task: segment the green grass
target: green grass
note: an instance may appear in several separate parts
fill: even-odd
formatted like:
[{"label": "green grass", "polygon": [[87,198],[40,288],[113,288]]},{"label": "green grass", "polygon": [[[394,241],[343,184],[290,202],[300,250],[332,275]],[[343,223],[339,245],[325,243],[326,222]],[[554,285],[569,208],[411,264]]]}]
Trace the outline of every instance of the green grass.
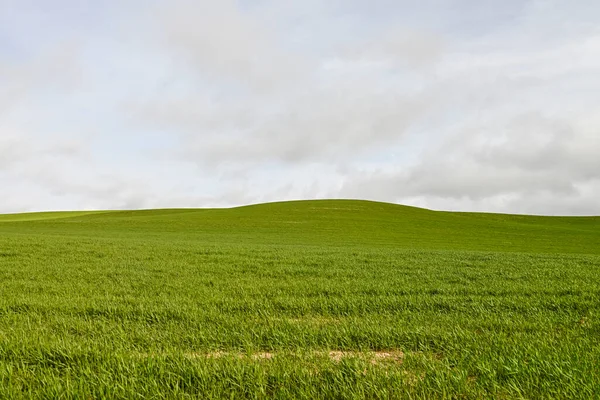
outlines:
[{"label": "green grass", "polygon": [[547,217],[441,212],[374,202],[331,200],[276,203],[228,209],[120,211],[91,213],[44,213],[0,216],[0,398],[492,398],[600,398],[600,217]]},{"label": "green grass", "polygon": [[106,211],[79,211],[77,212],[42,212],[32,213],[10,214],[0,214],[0,222],[6,222],[29,221],[36,221],[52,219],[57,219],[66,218],[89,215],[107,213]]}]

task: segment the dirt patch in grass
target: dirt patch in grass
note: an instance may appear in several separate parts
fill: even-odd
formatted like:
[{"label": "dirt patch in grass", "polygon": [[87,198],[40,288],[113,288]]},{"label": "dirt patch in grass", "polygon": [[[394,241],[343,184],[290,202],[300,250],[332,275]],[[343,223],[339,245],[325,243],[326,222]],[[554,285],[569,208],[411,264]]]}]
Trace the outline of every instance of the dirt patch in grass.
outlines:
[{"label": "dirt patch in grass", "polygon": [[[402,364],[406,353],[399,350],[377,351],[351,351],[331,350],[329,351],[315,351],[311,353],[315,356],[327,357],[332,361],[338,363],[347,358],[357,358],[369,361],[372,365],[395,364]],[[263,360],[271,360],[275,358],[278,353],[272,352],[264,352],[250,353],[218,351],[212,352],[186,352],[181,355],[188,359],[215,359],[228,358],[249,359],[258,361]],[[165,357],[174,354],[162,353],[135,353],[136,357],[144,358]],[[286,352],[281,352],[278,354],[287,355],[295,355],[294,353]]]},{"label": "dirt patch in grass", "polygon": [[404,353],[399,350],[395,350],[371,352],[343,351],[336,350],[327,352],[328,357],[333,361],[338,362],[345,358],[357,358],[369,360],[374,366],[382,363],[395,363],[402,364],[404,357]]},{"label": "dirt patch in grass", "polygon": [[373,353],[373,358],[370,362],[374,365],[385,362],[388,362],[401,364],[404,359],[404,352],[397,350],[392,350],[388,352],[377,352]]},{"label": "dirt patch in grass", "polygon": [[273,359],[274,355],[274,354],[269,352],[266,352],[262,353],[256,353],[251,355],[251,358],[254,360],[269,360]]}]

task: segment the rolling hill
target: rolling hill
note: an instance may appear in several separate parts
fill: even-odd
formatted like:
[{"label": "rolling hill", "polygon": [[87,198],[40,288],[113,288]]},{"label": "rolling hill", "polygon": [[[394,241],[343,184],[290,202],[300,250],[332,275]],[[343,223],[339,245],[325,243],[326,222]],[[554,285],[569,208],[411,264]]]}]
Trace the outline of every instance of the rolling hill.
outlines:
[{"label": "rolling hill", "polygon": [[0,215],[0,398],[507,398],[600,398],[600,217],[558,217],[442,212],[377,202],[346,200],[319,200],[262,204],[226,209],[177,209],[126,211],[64,212]]},{"label": "rolling hill", "polygon": [[262,204],[226,209],[176,209],[129,211],[60,212],[0,215],[0,229],[7,231],[98,237],[116,235],[159,237],[186,240],[215,240],[237,243],[328,245],[342,246],[361,245],[423,249],[446,249],[595,254],[600,253],[600,217],[558,217],[434,211],[418,208],[379,202],[348,200],[317,200],[313,201],[296,201]]}]

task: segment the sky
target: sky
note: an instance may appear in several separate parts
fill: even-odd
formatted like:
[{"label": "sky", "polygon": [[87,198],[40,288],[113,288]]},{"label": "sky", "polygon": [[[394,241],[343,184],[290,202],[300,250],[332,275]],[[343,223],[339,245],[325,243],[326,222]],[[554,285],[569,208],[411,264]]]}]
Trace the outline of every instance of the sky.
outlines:
[{"label": "sky", "polygon": [[239,0],[0,0],[0,213],[53,210],[122,209],[187,207],[223,207],[292,199],[347,198],[376,200],[444,210],[561,215],[600,215],[600,2],[593,0],[570,2],[559,0]]}]

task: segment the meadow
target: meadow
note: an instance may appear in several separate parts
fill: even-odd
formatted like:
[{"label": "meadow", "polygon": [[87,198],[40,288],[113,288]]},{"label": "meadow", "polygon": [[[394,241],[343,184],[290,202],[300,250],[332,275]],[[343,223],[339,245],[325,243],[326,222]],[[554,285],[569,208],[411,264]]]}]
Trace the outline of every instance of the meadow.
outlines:
[{"label": "meadow", "polygon": [[406,398],[587,399],[600,398],[600,217],[557,217],[441,212],[376,202],[341,200],[323,200],[274,203],[227,209],[193,209],[0,215],[0,398],[276,398],[387,399]]}]

